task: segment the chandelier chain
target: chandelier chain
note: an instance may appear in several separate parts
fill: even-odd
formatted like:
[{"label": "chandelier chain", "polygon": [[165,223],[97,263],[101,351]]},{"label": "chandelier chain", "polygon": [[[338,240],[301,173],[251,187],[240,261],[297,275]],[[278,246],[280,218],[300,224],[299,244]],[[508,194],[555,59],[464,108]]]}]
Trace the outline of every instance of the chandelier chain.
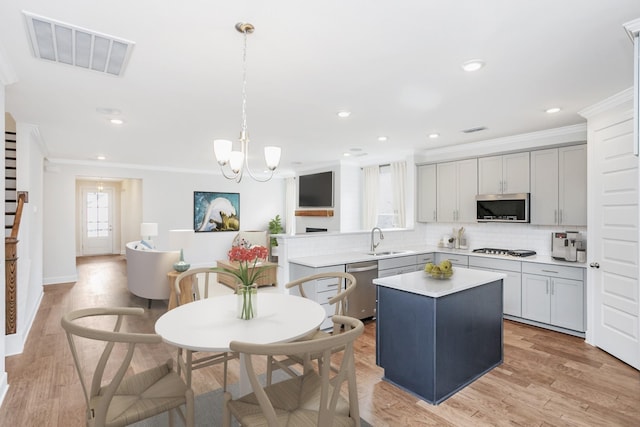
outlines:
[{"label": "chandelier chain", "polygon": [[246,111],[247,95],[246,89],[247,73],[247,65],[246,61],[247,51],[247,31],[246,28],[243,32],[244,37],[243,60],[243,73],[242,96],[242,138],[247,138],[246,132],[247,128],[247,115]]}]

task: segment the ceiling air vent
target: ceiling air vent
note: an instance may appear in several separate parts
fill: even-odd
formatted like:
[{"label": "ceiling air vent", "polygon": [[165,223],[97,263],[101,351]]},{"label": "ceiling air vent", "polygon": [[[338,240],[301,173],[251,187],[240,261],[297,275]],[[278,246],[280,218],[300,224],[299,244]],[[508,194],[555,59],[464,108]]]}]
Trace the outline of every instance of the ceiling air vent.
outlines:
[{"label": "ceiling air vent", "polygon": [[23,11],[26,21],[29,38],[34,56],[41,59],[57,62],[105,73],[116,76],[121,76],[124,72],[125,67],[134,45],[133,42],[81,28]]},{"label": "ceiling air vent", "polygon": [[471,128],[463,130],[461,131],[464,133],[473,133],[486,130],[487,128],[483,126],[479,127]]}]

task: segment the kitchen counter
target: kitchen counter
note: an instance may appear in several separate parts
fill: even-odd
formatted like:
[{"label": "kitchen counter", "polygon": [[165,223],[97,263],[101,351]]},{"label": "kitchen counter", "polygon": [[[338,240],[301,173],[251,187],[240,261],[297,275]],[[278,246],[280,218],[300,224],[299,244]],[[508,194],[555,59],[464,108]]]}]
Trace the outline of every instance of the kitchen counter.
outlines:
[{"label": "kitchen counter", "polygon": [[503,279],[507,275],[500,273],[462,268],[454,268],[454,273],[449,279],[435,279],[423,271],[419,271],[382,278],[374,279],[373,283],[377,285],[434,298],[438,298],[468,289],[483,285],[487,283]]},{"label": "kitchen counter", "polygon": [[365,249],[361,252],[348,252],[310,256],[294,258],[290,258],[288,262],[315,268],[358,262],[369,261],[390,258],[429,253],[444,253],[500,259],[506,259],[525,262],[548,264],[563,265],[580,268],[586,268],[587,264],[574,262],[560,261],[554,259],[549,255],[537,255],[526,257],[519,257],[491,254],[475,253],[470,249],[452,249],[435,246],[426,245],[418,247],[412,247],[393,249],[382,248],[379,252],[391,251],[395,252],[387,255],[369,255]]}]

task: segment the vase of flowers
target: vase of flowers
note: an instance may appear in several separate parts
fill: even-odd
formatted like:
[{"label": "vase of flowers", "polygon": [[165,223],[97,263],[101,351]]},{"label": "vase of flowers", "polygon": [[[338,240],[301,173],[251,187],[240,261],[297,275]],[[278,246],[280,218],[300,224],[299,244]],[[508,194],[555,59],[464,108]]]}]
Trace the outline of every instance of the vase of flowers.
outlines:
[{"label": "vase of flowers", "polygon": [[228,253],[229,260],[238,264],[238,270],[232,270],[225,268],[213,268],[214,271],[234,276],[238,279],[239,283],[236,290],[238,297],[238,306],[237,310],[239,318],[246,320],[254,318],[257,314],[257,281],[262,275],[266,267],[260,267],[259,263],[266,260],[268,253],[268,249],[263,246],[254,246],[249,248],[243,245],[239,246],[234,246]]}]

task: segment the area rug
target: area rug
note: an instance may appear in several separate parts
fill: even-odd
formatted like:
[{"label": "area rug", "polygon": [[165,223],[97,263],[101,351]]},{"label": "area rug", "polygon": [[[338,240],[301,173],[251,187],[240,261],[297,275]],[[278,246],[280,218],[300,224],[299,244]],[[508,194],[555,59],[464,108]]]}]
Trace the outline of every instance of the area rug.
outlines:
[{"label": "area rug", "polygon": [[[195,427],[221,427],[223,416],[222,412],[224,391],[220,388],[213,391],[195,396]],[[169,427],[167,412],[131,425],[131,427]],[[232,384],[228,386],[229,391],[235,396],[237,388],[237,384]],[[182,422],[178,419],[178,415],[174,414],[174,426],[181,426]],[[361,423],[362,427],[373,427],[368,423],[361,419]],[[238,423],[232,419],[232,426],[237,427]]]}]

